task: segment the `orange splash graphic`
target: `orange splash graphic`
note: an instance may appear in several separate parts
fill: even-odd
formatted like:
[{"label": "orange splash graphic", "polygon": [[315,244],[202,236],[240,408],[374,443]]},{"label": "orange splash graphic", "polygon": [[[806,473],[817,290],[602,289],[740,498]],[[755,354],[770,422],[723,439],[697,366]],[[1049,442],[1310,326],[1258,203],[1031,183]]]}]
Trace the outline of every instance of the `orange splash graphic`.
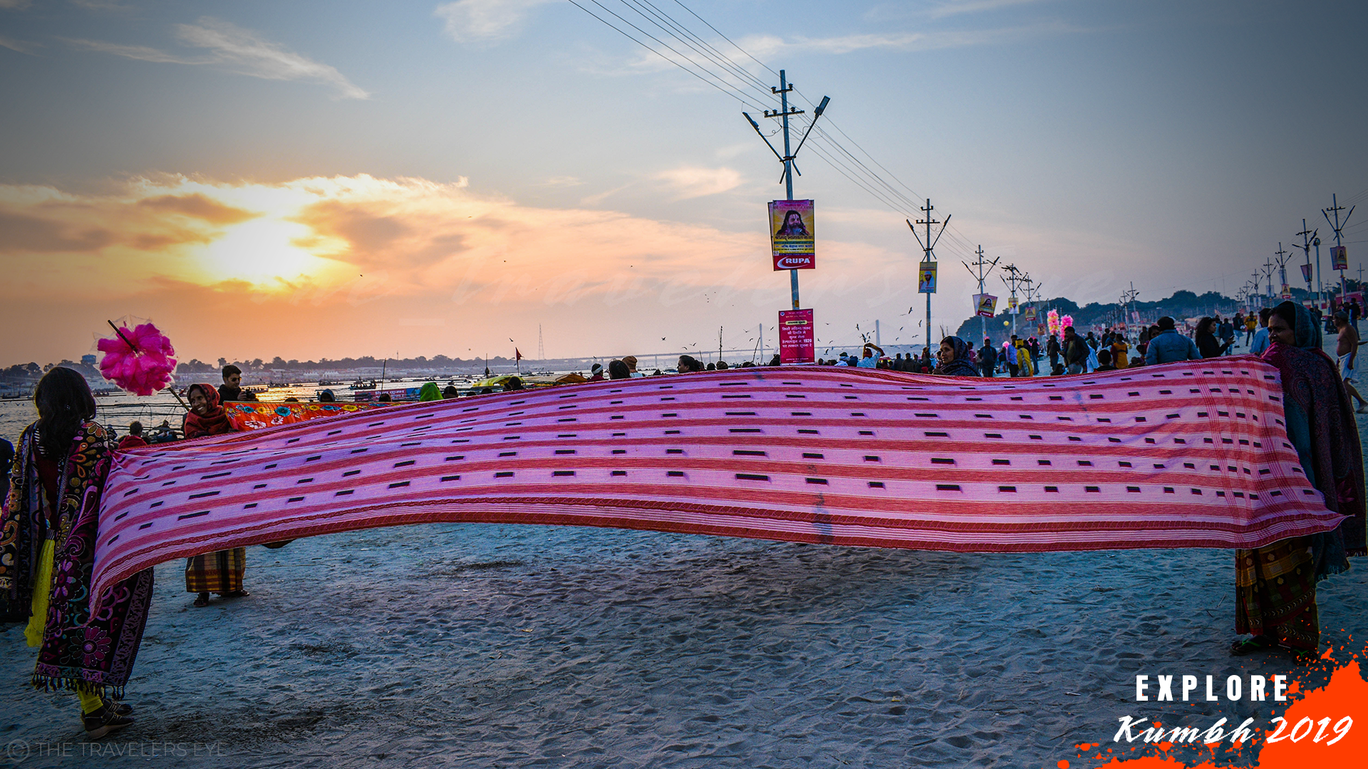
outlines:
[{"label": "orange splash graphic", "polygon": [[[1258,736],[1239,753],[1235,753],[1227,742],[1216,745],[1194,745],[1210,754],[1211,758],[1194,764],[1171,756],[1172,742],[1140,747],[1119,743],[1109,749],[1106,743],[1081,743],[1076,746],[1079,752],[1076,762],[1058,761],[1060,769],[1072,766],[1099,769],[1217,769],[1216,752],[1220,750],[1240,757],[1234,762],[1222,763],[1224,768],[1297,769],[1308,766],[1341,767],[1368,766],[1368,684],[1359,663],[1368,653],[1352,654],[1347,663],[1337,664],[1327,650],[1320,664],[1332,665],[1333,673],[1324,688],[1309,688],[1295,681],[1289,683],[1289,694],[1298,696],[1281,715],[1280,722],[1276,713],[1249,726]],[[1122,751],[1134,754],[1130,756],[1117,756]]]}]

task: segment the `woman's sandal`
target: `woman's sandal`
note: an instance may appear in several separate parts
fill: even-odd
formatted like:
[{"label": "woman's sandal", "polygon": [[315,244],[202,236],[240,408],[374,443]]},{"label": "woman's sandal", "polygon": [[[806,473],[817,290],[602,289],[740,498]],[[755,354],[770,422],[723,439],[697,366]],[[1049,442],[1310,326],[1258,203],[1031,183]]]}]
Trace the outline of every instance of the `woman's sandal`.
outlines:
[{"label": "woman's sandal", "polygon": [[1278,647],[1277,642],[1269,637],[1260,635],[1245,639],[1240,639],[1235,641],[1230,648],[1230,653],[1234,656],[1242,656],[1257,652],[1269,650]]},{"label": "woman's sandal", "polygon": [[207,595],[200,595],[193,601],[193,606],[198,608],[207,607],[209,604],[209,600]]},{"label": "woman's sandal", "polygon": [[225,598],[237,598],[248,597],[252,594],[244,590],[236,590],[221,594]]}]

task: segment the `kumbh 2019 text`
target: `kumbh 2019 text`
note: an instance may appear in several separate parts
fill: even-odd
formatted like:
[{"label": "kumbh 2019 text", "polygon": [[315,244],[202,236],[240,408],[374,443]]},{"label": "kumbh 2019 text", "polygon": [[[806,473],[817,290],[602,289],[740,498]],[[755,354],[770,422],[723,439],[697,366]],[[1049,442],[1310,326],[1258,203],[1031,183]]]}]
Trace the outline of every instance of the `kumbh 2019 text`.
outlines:
[{"label": "kumbh 2019 text", "polygon": [[[1120,726],[1112,741],[1156,743],[1193,744],[1199,741],[1205,744],[1215,744],[1228,740],[1234,745],[1258,736],[1249,728],[1255,719],[1247,718],[1236,728],[1227,732],[1224,728],[1228,719],[1222,718],[1205,730],[1195,727],[1163,727],[1158,722],[1146,727],[1150,720],[1121,716]],[[1305,716],[1289,729],[1288,722],[1284,717],[1271,718],[1272,733],[1265,738],[1265,743],[1274,743],[1286,740],[1297,743],[1311,736],[1311,743],[1332,745],[1344,738],[1353,726],[1353,719],[1345,715],[1331,726],[1332,718],[1327,717],[1316,720]]]}]

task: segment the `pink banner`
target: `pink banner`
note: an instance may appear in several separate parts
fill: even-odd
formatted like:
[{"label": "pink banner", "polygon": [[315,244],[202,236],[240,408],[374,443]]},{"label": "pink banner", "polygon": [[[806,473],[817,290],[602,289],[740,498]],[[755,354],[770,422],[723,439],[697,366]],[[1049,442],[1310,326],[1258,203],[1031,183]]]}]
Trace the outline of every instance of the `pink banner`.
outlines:
[{"label": "pink banner", "polygon": [[813,363],[815,359],[815,342],[814,315],[812,309],[779,311],[779,341],[781,364],[792,364]]}]

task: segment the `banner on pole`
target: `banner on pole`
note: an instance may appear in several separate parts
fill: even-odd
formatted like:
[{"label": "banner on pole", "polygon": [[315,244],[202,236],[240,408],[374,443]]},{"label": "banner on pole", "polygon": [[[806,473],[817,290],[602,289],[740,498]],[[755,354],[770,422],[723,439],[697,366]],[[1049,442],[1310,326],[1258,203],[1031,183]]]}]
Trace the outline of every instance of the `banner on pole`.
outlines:
[{"label": "banner on pole", "polygon": [[918,293],[933,294],[937,292],[937,262],[931,261],[923,261],[918,263]]},{"label": "banner on pole", "polygon": [[990,318],[995,316],[996,296],[988,294],[974,294],[973,299],[975,305],[976,315]]},{"label": "banner on pole", "polygon": [[801,269],[815,269],[815,229],[813,200],[779,200],[768,203],[774,270]]},{"label": "banner on pole", "polygon": [[1292,299],[1292,295],[1291,290],[1288,284],[1284,283],[1285,284],[1281,284],[1281,299],[1288,300]]},{"label": "banner on pole", "polygon": [[1347,251],[1345,246],[1336,246],[1330,248],[1330,253],[1332,261],[1332,270],[1342,271],[1348,269],[1347,258]]},{"label": "banner on pole", "polygon": [[1035,305],[1024,305],[1024,322],[1029,323],[1035,323],[1037,319],[1037,311]]},{"label": "banner on pole", "polygon": [[1309,284],[1312,279],[1312,265],[1307,264],[1300,265],[1304,280]]},{"label": "banner on pole", "polygon": [[813,310],[809,309],[779,311],[779,340],[781,364],[815,363],[815,346]]}]

